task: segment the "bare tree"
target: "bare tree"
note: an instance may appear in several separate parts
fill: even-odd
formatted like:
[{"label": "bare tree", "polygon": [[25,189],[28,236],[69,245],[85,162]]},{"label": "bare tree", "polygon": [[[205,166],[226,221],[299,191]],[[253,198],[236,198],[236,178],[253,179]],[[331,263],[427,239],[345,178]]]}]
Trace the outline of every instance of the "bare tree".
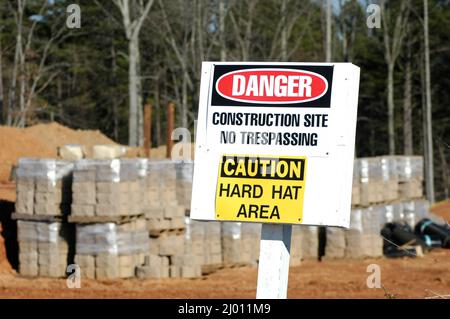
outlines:
[{"label": "bare tree", "polygon": [[429,33],[428,28],[428,0],[423,0],[424,18],[423,17],[424,37],[424,44],[425,66],[425,75],[426,107],[425,119],[426,133],[425,155],[427,158],[425,171],[426,183],[426,188],[428,200],[433,204],[435,200],[434,183],[434,174],[433,151],[433,143],[432,120],[432,107],[431,94],[430,71]]},{"label": "bare tree", "polygon": [[220,60],[222,61],[226,61],[227,57],[226,45],[225,34],[225,21],[227,13],[227,10],[225,6],[225,0],[219,0],[219,31],[220,51]]},{"label": "bare tree", "polygon": [[[253,28],[255,13],[256,6],[258,2],[257,0],[249,0],[237,3],[233,3],[230,9],[230,17],[233,27],[234,35],[240,48],[240,60],[244,61],[248,61],[250,58],[252,40]],[[245,13],[241,12],[245,4],[246,9]]]},{"label": "bare tree", "polygon": [[[188,127],[188,91],[193,88],[193,84],[191,76],[189,72],[189,61],[188,57],[190,40],[187,28],[190,25],[192,29],[189,33],[193,34],[198,27],[197,25],[186,18],[187,13],[188,15],[187,9],[182,11],[184,15],[181,22],[184,27],[180,30],[174,30],[166,12],[166,7],[163,1],[159,0],[159,4],[161,8],[163,22],[165,26],[167,34],[166,33],[165,39],[170,48],[175,54],[176,59],[181,69],[182,74],[181,79],[181,94],[178,90],[179,86],[178,78],[172,78],[174,84],[175,90],[181,105],[180,113],[181,117],[181,127]],[[197,3],[195,3],[195,7],[191,14],[192,18],[197,12]],[[199,48],[200,56],[203,56],[203,49]],[[198,43],[202,43],[201,39]],[[175,31],[181,31],[178,33]]]},{"label": "bare tree", "polygon": [[407,24],[409,11],[407,7],[407,0],[401,0],[400,7],[395,19],[395,24],[393,27],[393,35],[390,34],[392,27],[390,23],[390,15],[393,15],[393,9],[386,10],[386,5],[385,0],[381,0],[381,12],[383,27],[383,36],[385,51],[385,59],[387,66],[387,88],[388,124],[389,146],[389,154],[394,155],[395,153],[395,125],[394,112],[395,108],[394,101],[394,70],[397,59],[400,53],[405,34],[406,24]]},{"label": "bare tree", "polygon": [[407,36],[406,51],[404,73],[404,85],[403,108],[403,130],[404,152],[405,155],[413,155],[413,141],[412,118],[412,69],[411,65],[412,61],[412,34],[410,34],[410,29],[407,25]]},{"label": "bare tree", "polygon": [[140,70],[140,59],[139,36],[142,25],[148,14],[153,4],[154,0],[148,0],[145,4],[144,0],[114,0],[114,4],[119,8],[122,16],[122,21],[128,43],[128,53],[129,71],[128,70],[129,81],[129,145],[134,146],[143,145],[143,131],[142,88]]},{"label": "bare tree", "polygon": [[[32,24],[28,27],[25,26],[24,15],[27,4],[27,0],[17,0],[17,8],[10,5],[9,9],[13,12],[16,26],[16,37],[15,50],[11,82],[9,90],[8,105],[7,124],[22,127],[26,126],[26,120],[27,114],[31,108],[35,95],[46,89],[59,73],[58,64],[48,64],[48,57],[51,49],[54,44],[64,41],[70,34],[65,28],[61,28],[60,23],[64,21],[65,14],[61,14],[54,16],[55,20],[51,27],[51,34],[42,47],[33,47],[35,40],[34,38],[36,29],[41,20],[49,18],[43,14],[49,5],[49,1],[43,1],[39,11],[38,11],[33,19],[29,19]],[[19,111],[15,110],[15,106],[17,81],[19,85]]]},{"label": "bare tree", "polygon": [[325,0],[327,1],[326,10],[326,62],[331,62],[332,56],[332,4],[331,0]]},{"label": "bare tree", "polygon": [[4,120],[4,97],[3,78],[3,67],[2,58],[3,54],[2,49],[1,27],[0,30],[0,125],[3,124]]}]

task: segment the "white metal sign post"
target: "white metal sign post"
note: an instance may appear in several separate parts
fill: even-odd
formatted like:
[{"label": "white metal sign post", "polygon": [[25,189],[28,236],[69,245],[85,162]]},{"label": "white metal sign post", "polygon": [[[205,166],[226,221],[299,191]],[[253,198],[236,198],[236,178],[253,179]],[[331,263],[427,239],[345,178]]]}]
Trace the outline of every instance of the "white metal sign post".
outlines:
[{"label": "white metal sign post", "polygon": [[257,293],[256,297],[259,299],[285,299],[287,294],[290,254],[292,225],[263,224],[261,232],[260,257],[259,262],[258,274]]},{"label": "white metal sign post", "polygon": [[351,193],[359,79],[359,68],[349,63],[319,63],[203,62],[202,69],[191,210],[191,218],[196,220],[250,222],[262,223],[257,298],[287,298],[287,289],[292,225],[315,225],[348,227],[350,218]]}]

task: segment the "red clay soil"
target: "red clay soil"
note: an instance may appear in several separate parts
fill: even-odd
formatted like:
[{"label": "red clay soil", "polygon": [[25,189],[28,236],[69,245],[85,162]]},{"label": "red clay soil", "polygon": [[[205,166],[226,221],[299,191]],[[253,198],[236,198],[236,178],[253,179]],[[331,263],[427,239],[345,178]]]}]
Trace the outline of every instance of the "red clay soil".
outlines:
[{"label": "red clay soil", "polygon": [[[450,294],[450,250],[436,250],[422,258],[413,259],[409,258],[391,260],[385,258],[361,260],[342,260],[306,261],[300,266],[290,268],[288,298],[389,298],[423,298]],[[67,288],[65,279],[31,278],[23,278],[13,271],[0,269],[0,298],[254,298],[257,276],[257,269],[248,267],[243,268],[225,269],[199,279],[152,279],[142,280],[138,279],[118,280],[82,280],[80,289],[71,289]],[[385,289],[369,289],[366,284],[368,274],[367,266],[374,263],[381,267],[381,282]]]},{"label": "red clay soil", "polygon": [[24,129],[4,126],[0,126],[0,144],[1,148],[0,155],[0,199],[15,201],[15,191],[10,190],[15,186],[7,183],[10,181],[12,167],[17,164],[18,158],[23,157],[52,158],[56,158],[58,147],[68,144],[77,144],[84,145],[88,149],[92,146],[98,144],[117,144],[97,130],[75,130],[64,126],[54,122],[47,124],[40,124],[28,127]]},{"label": "red clay soil", "polygon": [[450,199],[447,199],[447,200],[437,203],[431,207],[431,211],[435,214],[441,217],[449,223],[450,223]]}]

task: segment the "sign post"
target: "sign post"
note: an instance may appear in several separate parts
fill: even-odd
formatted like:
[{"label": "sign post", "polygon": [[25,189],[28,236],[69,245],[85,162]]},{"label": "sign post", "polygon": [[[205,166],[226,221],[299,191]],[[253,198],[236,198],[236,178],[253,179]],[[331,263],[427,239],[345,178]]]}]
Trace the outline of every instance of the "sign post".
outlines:
[{"label": "sign post", "polygon": [[359,68],[349,63],[316,63],[204,62],[202,66],[191,211],[191,218],[197,220],[247,222],[262,223],[257,298],[287,298],[287,289],[292,225],[310,225],[348,227],[350,222],[351,194],[359,80]]},{"label": "sign post", "polygon": [[292,227],[291,225],[262,224],[261,238],[257,288],[257,299],[285,299],[287,294],[290,254]]}]

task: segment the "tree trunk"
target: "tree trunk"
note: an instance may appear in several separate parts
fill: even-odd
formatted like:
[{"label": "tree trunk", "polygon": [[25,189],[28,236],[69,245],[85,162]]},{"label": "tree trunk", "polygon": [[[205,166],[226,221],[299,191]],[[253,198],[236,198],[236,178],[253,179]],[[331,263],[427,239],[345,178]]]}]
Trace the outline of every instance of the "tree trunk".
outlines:
[{"label": "tree trunk", "polygon": [[388,108],[388,126],[389,148],[389,155],[395,155],[395,129],[394,106],[394,81],[393,77],[394,71],[394,63],[388,63],[388,76],[387,80],[388,84],[387,86],[388,90],[387,100]]},{"label": "tree trunk", "polygon": [[286,19],[287,11],[287,0],[282,0],[281,7],[281,12],[283,24],[282,22],[281,42],[281,60],[286,62],[287,60],[287,23]]},{"label": "tree trunk", "polygon": [[137,129],[137,134],[138,146],[143,146],[144,144],[144,121],[143,106],[142,85],[141,74],[140,53],[139,40],[137,40],[137,86],[136,90],[137,98]]},{"label": "tree trunk", "polygon": [[425,60],[425,78],[426,100],[426,129],[427,127],[426,136],[426,153],[428,156],[428,161],[425,172],[426,182],[426,187],[428,200],[433,204],[435,200],[434,185],[434,172],[433,153],[432,118],[431,86],[430,79],[429,35],[428,26],[428,0],[423,0],[424,12],[424,38]]},{"label": "tree trunk", "polygon": [[[113,93],[112,100],[113,132],[113,136],[115,140],[115,141],[119,141],[119,117],[118,102],[116,97],[114,93],[110,92]],[[116,53],[114,45],[112,43],[111,49],[111,53],[112,59],[111,63],[112,69],[112,85],[115,87],[117,83],[117,66]]]},{"label": "tree trunk", "polygon": [[411,80],[412,76],[411,72],[411,52],[408,44],[408,52],[406,60],[405,71],[404,97],[403,104],[403,128],[404,150],[404,155],[413,155],[413,146],[412,123],[412,106],[411,95],[412,85]]},{"label": "tree trunk", "polygon": [[444,197],[442,198],[448,198],[449,196],[450,180],[449,176],[448,167],[446,160],[443,144],[444,143],[437,143],[438,152],[441,163],[442,176],[444,192]]},{"label": "tree trunk", "polygon": [[3,74],[2,53],[1,34],[0,35],[0,125],[4,124],[4,97],[3,78]]},{"label": "tree trunk", "polygon": [[58,111],[58,115],[60,119],[64,117],[63,110],[63,102],[62,104],[63,98],[63,85],[62,81],[61,76],[58,76],[56,80],[57,88],[57,96],[58,100],[57,103]]},{"label": "tree trunk", "polygon": [[332,56],[332,52],[331,48],[332,42],[332,35],[331,37],[332,29],[332,25],[331,27],[332,21],[332,7],[331,0],[326,0],[327,2],[326,17],[326,62],[331,62]]},{"label": "tree trunk", "polygon": [[138,62],[138,51],[137,44],[138,38],[134,37],[129,40],[129,100],[130,104],[129,109],[129,146],[138,146],[138,106],[138,78],[137,74]]},{"label": "tree trunk", "polygon": [[227,57],[225,35],[225,22],[226,12],[224,0],[220,0],[219,3],[219,26],[220,46],[220,60],[222,61],[226,61]]},{"label": "tree trunk", "polygon": [[159,93],[160,87],[160,79],[159,77],[155,84],[154,96],[155,106],[154,104],[155,112],[155,119],[154,124],[155,122],[155,129],[154,127],[155,134],[152,135],[155,136],[156,141],[155,139],[156,146],[159,146],[161,142],[161,115],[160,108],[161,110],[160,104],[161,106],[160,95],[160,91]]},{"label": "tree trunk", "polygon": [[187,71],[183,72],[182,91],[182,108],[181,112],[182,116],[181,121],[181,126],[184,128],[188,128],[188,110],[187,112],[188,107],[188,103],[187,96],[188,90],[187,86],[188,76]]}]

